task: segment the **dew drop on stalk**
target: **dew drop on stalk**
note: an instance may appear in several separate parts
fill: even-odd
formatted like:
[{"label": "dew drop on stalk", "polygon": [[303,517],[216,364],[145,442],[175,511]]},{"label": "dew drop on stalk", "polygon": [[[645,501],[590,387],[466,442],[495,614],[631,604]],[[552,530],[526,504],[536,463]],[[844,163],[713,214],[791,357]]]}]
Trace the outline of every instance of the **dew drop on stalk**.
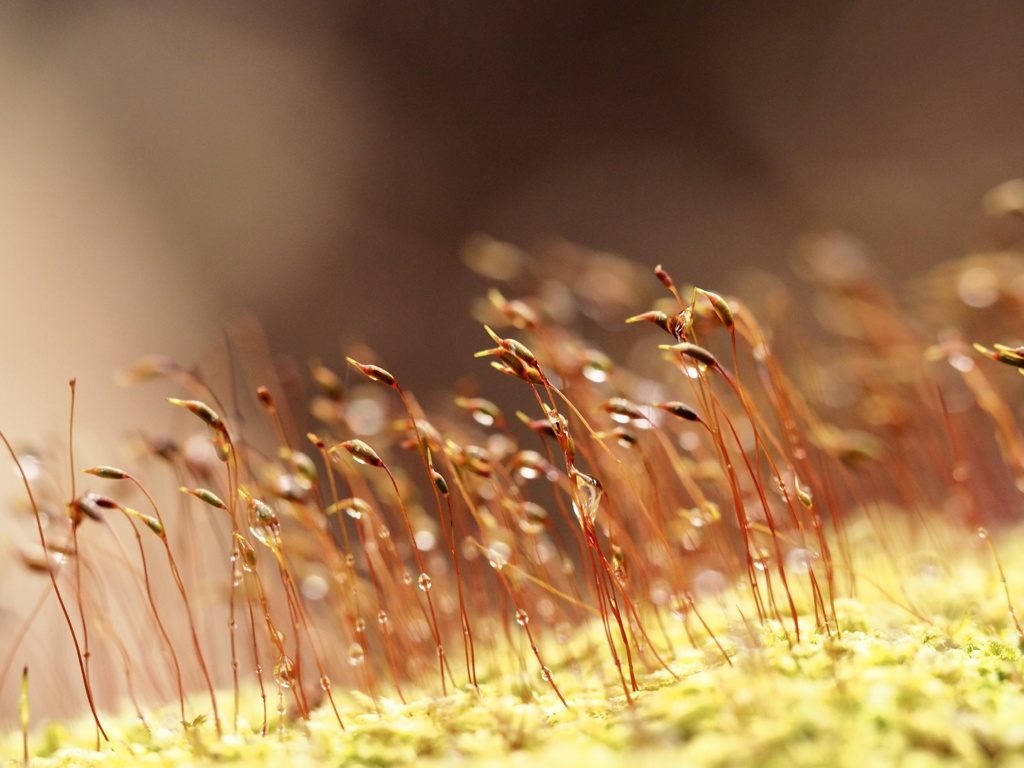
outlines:
[{"label": "dew drop on stalk", "polygon": [[[236,535],[235,539],[237,544],[237,558],[242,568],[247,572],[252,572],[256,567],[258,560],[256,552],[250,543],[245,538],[240,535]],[[231,559],[235,560],[234,555]]]},{"label": "dew drop on stalk", "polygon": [[599,366],[589,362],[583,365],[582,372],[584,377],[589,381],[593,383],[604,383],[608,377],[608,372]]},{"label": "dew drop on stalk", "polygon": [[275,664],[274,669],[274,677],[279,686],[286,689],[292,687],[295,682],[295,667],[294,662],[288,655],[282,655]]},{"label": "dew drop on stalk", "polygon": [[481,410],[474,410],[471,415],[475,421],[481,425],[486,427],[493,426],[495,419],[491,414]]},{"label": "dew drop on stalk", "polygon": [[248,506],[249,520],[249,528],[254,537],[269,548],[274,549],[280,548],[280,524],[276,515],[270,506],[258,499],[251,499]]},{"label": "dew drop on stalk", "polygon": [[351,518],[357,521],[370,514],[371,510],[370,506],[364,499],[357,497],[350,497],[337,502],[336,509],[343,510]]},{"label": "dew drop on stalk", "polygon": [[543,476],[546,472],[547,461],[539,452],[532,450],[522,450],[515,456],[516,472],[522,477],[527,480],[531,480]]},{"label": "dew drop on stalk", "polygon": [[529,622],[529,615],[525,610],[520,608],[516,612],[516,620],[519,625],[525,628]]},{"label": "dew drop on stalk", "polygon": [[574,470],[573,474],[577,490],[577,500],[573,504],[574,509],[581,520],[586,519],[589,523],[593,523],[603,494],[603,487],[599,480],[587,474]]},{"label": "dew drop on stalk", "polygon": [[520,529],[525,533],[533,535],[543,532],[548,517],[546,510],[535,502],[528,501],[523,503],[521,508],[522,516],[518,522]]},{"label": "dew drop on stalk", "polygon": [[499,541],[495,541],[489,547],[487,553],[488,561],[491,566],[497,570],[501,570],[507,563],[511,553],[511,548],[505,542]]},{"label": "dew drop on stalk", "polygon": [[308,482],[296,475],[292,474],[280,474],[273,482],[273,494],[279,498],[294,502],[303,502],[307,499],[311,486]]},{"label": "dew drop on stalk", "polygon": [[767,570],[771,556],[770,551],[765,548],[759,548],[754,558],[754,567],[758,570],[763,572]]},{"label": "dew drop on stalk", "polygon": [[584,378],[593,383],[601,384],[608,380],[609,375],[613,368],[613,364],[610,358],[605,354],[595,349],[584,349],[580,355],[581,365],[581,372]]},{"label": "dew drop on stalk", "polygon": [[320,686],[325,692],[329,690],[331,686],[331,682],[329,677],[326,674],[321,676],[319,679]]},{"label": "dew drop on stalk", "polygon": [[389,621],[389,616],[385,611],[381,610],[377,615],[377,620],[381,627],[386,629]]},{"label": "dew drop on stalk", "polygon": [[362,634],[365,632],[366,624],[365,620],[359,617],[354,624],[354,629],[357,634]]},{"label": "dew drop on stalk", "polygon": [[350,666],[360,666],[365,661],[365,652],[363,646],[358,643],[352,643],[349,648],[348,653],[348,658]]},{"label": "dew drop on stalk", "polygon": [[428,574],[424,572],[425,573],[421,573],[418,579],[418,584],[419,588],[425,592],[429,590],[432,585],[431,579]]},{"label": "dew drop on stalk", "polygon": [[468,410],[474,421],[483,426],[488,427],[493,426],[502,420],[501,412],[495,404],[488,400],[480,398],[464,398],[460,397],[455,399],[455,404],[460,407]]}]

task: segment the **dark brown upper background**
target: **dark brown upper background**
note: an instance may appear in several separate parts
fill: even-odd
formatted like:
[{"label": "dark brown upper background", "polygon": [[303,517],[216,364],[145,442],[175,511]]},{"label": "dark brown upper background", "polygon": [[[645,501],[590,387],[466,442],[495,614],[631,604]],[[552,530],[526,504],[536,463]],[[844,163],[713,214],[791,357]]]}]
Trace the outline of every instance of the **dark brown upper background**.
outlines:
[{"label": "dark brown upper background", "polygon": [[0,356],[4,366],[0,426],[29,435],[60,425],[68,376],[80,377],[84,425],[124,428],[152,408],[153,395],[120,394],[108,373],[148,351],[166,351],[190,363],[216,342],[221,327],[243,309],[257,313],[276,351],[338,363],[347,345],[365,339],[403,381],[421,391],[439,387],[487,341],[466,311],[481,283],[458,263],[459,244],[478,230],[526,246],[549,233],[672,269],[678,278],[724,288],[737,264],[781,270],[801,233],[839,226],[863,239],[896,276],[984,245],[991,229],[977,210],[985,189],[1024,172],[1024,4],[1016,0],[946,4],[873,1],[829,3],[551,2],[316,2],[7,3],[0,10]]}]

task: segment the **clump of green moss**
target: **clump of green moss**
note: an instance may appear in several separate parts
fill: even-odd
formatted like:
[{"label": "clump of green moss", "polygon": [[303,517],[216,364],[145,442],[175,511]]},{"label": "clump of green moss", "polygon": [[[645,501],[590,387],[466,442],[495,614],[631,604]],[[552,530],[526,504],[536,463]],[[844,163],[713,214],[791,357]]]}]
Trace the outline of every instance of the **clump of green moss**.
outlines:
[{"label": "clump of green moss", "polygon": [[[569,707],[525,673],[438,695],[409,696],[405,705],[392,698],[373,700],[357,692],[343,694],[344,732],[324,708],[314,712],[308,722],[290,722],[283,731],[260,736],[257,712],[247,711],[238,732],[218,738],[210,721],[183,732],[172,708],[152,718],[148,731],[130,716],[106,723],[112,740],[102,753],[94,753],[95,728],[89,721],[46,726],[32,736],[35,766],[173,765],[193,761],[200,764],[401,766],[458,763],[465,766],[516,765],[523,761],[600,765],[656,765],[668,759],[698,766],[903,764],[907,759],[921,765],[1012,765],[1024,760],[1024,657],[1008,624],[984,550],[966,545],[940,574],[928,570],[879,585],[914,594],[917,617],[893,613],[893,604],[878,590],[866,589],[863,599],[842,599],[837,607],[839,622],[834,632],[812,632],[792,646],[778,628],[743,625],[729,606],[742,595],[721,596],[720,605],[702,605],[729,654],[731,665],[710,649],[687,647],[684,637],[668,668],[645,674],[631,706],[616,692],[612,672],[560,675]],[[1017,534],[1006,541],[1007,560],[1020,564],[1024,538]],[[4,754],[19,754],[20,738],[10,734],[3,744]],[[1007,577],[1024,584],[1024,568],[1014,565]]]}]

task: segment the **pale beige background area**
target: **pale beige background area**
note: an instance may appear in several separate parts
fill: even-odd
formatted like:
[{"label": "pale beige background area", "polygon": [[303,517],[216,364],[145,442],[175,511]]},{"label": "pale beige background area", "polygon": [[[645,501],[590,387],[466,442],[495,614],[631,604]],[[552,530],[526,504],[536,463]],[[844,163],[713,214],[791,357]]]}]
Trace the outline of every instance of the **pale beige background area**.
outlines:
[{"label": "pale beige background area", "polygon": [[[167,352],[187,363],[215,353],[222,328],[245,309],[260,318],[275,352],[304,361],[313,353],[336,365],[353,342],[366,340],[405,384],[427,391],[447,385],[487,341],[466,310],[483,284],[459,264],[458,246],[479,230],[526,246],[550,233],[668,267],[680,278],[718,288],[739,264],[783,271],[796,237],[826,227],[846,228],[866,242],[895,276],[1022,233],[985,223],[977,203],[988,187],[1024,173],[1024,4],[1016,0],[951,3],[863,1],[824,3],[419,2],[65,2],[0,3],[0,429],[18,438],[43,438],[65,428],[68,377],[79,377],[82,452],[103,461],[134,425],[162,427],[170,420],[158,389],[124,392],[112,383],[111,372],[149,351]],[[14,619],[4,613],[0,652]]]},{"label": "pale beige background area", "polygon": [[116,415],[108,372],[148,350],[168,351],[189,362],[214,342],[227,319],[249,308],[265,323],[275,351],[340,359],[342,344],[365,337],[405,376],[430,388],[451,378],[436,365],[437,354],[465,355],[480,344],[463,308],[479,285],[458,265],[457,246],[468,233],[483,230],[526,245],[549,233],[629,255],[648,265],[662,260],[685,278],[718,284],[737,262],[783,269],[790,245],[800,233],[829,225],[851,229],[884,259],[922,265],[959,254],[984,236],[976,202],[985,189],[1024,170],[1024,71],[1019,64],[1024,5],[1007,0],[944,6],[874,2],[772,5],[671,3],[499,3],[305,2],[293,3],[5,3],[0,10],[0,313],[3,374],[0,426],[16,433],[54,426],[69,375],[81,380],[83,413]]}]

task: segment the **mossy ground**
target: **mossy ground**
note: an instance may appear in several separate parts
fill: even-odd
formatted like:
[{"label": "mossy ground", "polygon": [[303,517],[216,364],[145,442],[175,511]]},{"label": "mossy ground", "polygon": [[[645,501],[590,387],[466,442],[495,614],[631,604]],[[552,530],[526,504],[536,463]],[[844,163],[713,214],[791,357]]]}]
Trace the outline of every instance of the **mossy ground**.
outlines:
[{"label": "mossy ground", "polygon": [[[209,721],[186,735],[171,708],[150,718],[148,731],[133,718],[105,719],[112,742],[97,754],[92,722],[35,724],[30,739],[33,766],[89,766],[210,764],[318,766],[462,765],[467,766],[572,765],[600,766],[685,764],[689,766],[786,765],[1024,765],[1024,660],[991,552],[980,538],[955,530],[934,548],[907,549],[905,562],[896,563],[879,548],[858,541],[856,597],[839,598],[836,606],[841,632],[826,632],[806,616],[799,643],[792,629],[770,623],[756,628],[737,611],[747,596],[727,593],[703,604],[702,612],[731,658],[731,667],[702,631],[696,649],[681,636],[668,671],[646,671],[632,706],[626,703],[613,670],[584,670],[577,664],[551,666],[570,707],[564,708],[528,662],[520,672],[444,696],[424,696],[404,705],[388,698],[375,703],[359,693],[341,694],[346,731],[340,731],[329,708],[321,708],[307,724],[290,724],[280,732],[272,714],[269,735],[257,734],[262,717],[247,710],[238,731],[218,740]],[[1024,585],[1024,535],[1019,531],[996,537],[1012,595]],[[11,733],[1,742],[6,765],[21,765],[21,735]]]}]

